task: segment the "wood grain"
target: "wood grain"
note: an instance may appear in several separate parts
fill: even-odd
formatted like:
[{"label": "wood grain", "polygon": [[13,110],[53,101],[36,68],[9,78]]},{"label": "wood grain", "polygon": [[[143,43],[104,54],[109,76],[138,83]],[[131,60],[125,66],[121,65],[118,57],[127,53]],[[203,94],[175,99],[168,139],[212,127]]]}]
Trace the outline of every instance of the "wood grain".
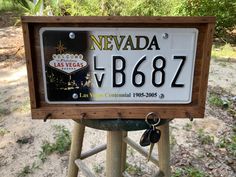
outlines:
[{"label": "wood grain", "polygon": [[183,107],[179,106],[179,108],[172,106],[172,108],[167,105],[164,107],[157,106],[159,105],[138,107],[134,105],[126,106],[93,106],[89,105],[86,107],[62,107],[64,108],[58,107],[42,107],[39,109],[32,109],[32,117],[36,119],[44,119],[50,112],[51,114],[50,119],[82,119],[82,115],[86,115],[84,119],[144,119],[149,112],[153,112],[159,114],[161,119],[175,118],[177,114],[179,116],[176,118],[189,118],[186,113],[188,112],[192,117],[203,117],[204,115],[203,108],[196,106],[188,106]]},{"label": "wood grain", "polygon": [[33,69],[32,57],[31,48],[32,45],[30,41],[30,36],[29,27],[27,23],[22,23],[23,36],[24,40],[24,44],[26,60],[27,68],[28,78],[29,90],[30,96],[30,100],[31,108],[37,108],[36,99],[35,86],[34,77],[34,73],[35,73]]},{"label": "wood grain", "polygon": [[69,16],[56,16],[58,17],[52,16],[48,17],[38,16],[37,17],[33,16],[22,16],[22,19],[21,17],[22,22],[33,23],[85,23],[102,23],[106,24],[109,23],[113,24],[117,23],[128,24],[132,23],[133,24],[137,23],[142,24],[149,24],[153,23],[155,24],[159,23],[164,23],[164,24],[168,23],[173,24],[180,23],[184,24],[191,23],[201,23],[206,24],[211,23],[215,24],[215,17],[206,17],[208,16],[202,17],[158,17],[138,16],[140,17],[134,16],[95,16],[79,16],[75,17]]}]

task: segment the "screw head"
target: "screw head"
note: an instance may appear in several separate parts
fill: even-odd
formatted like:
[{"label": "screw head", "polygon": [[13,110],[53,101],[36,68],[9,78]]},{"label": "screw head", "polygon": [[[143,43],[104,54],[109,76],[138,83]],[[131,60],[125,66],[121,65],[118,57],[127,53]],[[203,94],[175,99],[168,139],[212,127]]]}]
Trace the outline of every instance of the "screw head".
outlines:
[{"label": "screw head", "polygon": [[70,40],[71,39],[75,39],[75,33],[74,32],[70,32],[69,35]]},{"label": "screw head", "polygon": [[162,35],[163,39],[167,39],[169,37],[168,33],[165,33]]},{"label": "screw head", "polygon": [[161,99],[162,99],[166,96],[164,94],[160,94],[159,97]]},{"label": "screw head", "polygon": [[72,96],[73,99],[78,99],[78,94],[76,93],[75,92]]}]

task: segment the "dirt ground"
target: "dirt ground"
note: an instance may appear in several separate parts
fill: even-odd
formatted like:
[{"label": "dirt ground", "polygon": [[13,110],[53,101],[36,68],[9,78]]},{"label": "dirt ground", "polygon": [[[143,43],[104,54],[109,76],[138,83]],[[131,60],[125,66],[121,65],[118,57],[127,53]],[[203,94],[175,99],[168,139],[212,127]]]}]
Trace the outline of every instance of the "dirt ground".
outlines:
[{"label": "dirt ground", "polygon": [[[21,27],[15,27],[14,26],[0,28],[0,131],[0,176],[5,177],[19,177],[26,166],[31,166],[35,163],[40,164],[38,168],[33,168],[32,172],[24,176],[37,177],[65,177],[67,173],[69,151],[62,154],[52,153],[43,164],[39,160],[38,156],[44,141],[54,142],[55,136],[55,131],[52,126],[61,125],[72,131],[74,121],[70,120],[48,120],[46,123],[41,120],[32,120],[29,107],[29,98],[28,87]],[[204,119],[194,119],[194,121],[176,119],[171,122],[171,162],[172,172],[177,171],[181,168],[190,169],[197,169],[206,174],[203,176],[221,177],[231,177],[236,176],[236,154],[229,153],[227,148],[217,146],[222,138],[227,138],[232,135],[235,124],[235,117],[223,109],[212,106],[207,104],[206,111],[206,115]],[[213,92],[224,96],[222,97],[235,101],[236,89],[236,62],[218,61],[212,59],[210,69],[209,86],[208,93]],[[128,147],[127,167],[129,172],[134,176],[148,177],[157,169],[151,162],[147,162],[146,158],[140,155],[134,150]],[[89,128],[86,128],[83,151],[104,143],[106,139],[106,132]],[[98,176],[105,176],[105,151],[85,160],[91,170]],[[138,142],[143,131],[129,132],[129,136],[135,141]],[[23,138],[28,139],[26,143],[20,144],[19,141]],[[80,171],[78,176],[83,177]]]}]

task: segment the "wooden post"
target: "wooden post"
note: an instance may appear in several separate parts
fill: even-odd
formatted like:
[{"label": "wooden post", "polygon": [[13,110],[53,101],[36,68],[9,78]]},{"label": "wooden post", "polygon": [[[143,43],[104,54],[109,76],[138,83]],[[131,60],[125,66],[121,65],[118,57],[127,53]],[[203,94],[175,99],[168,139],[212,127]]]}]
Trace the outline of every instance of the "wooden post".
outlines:
[{"label": "wooden post", "polygon": [[121,165],[122,157],[121,159],[122,151],[122,131],[107,131],[107,146],[106,163],[106,177],[121,177],[122,175],[121,169],[122,169]]},{"label": "wooden post", "polygon": [[160,171],[165,174],[164,175],[165,177],[169,177],[171,176],[170,163],[170,149],[169,132],[169,122],[165,123],[165,124],[158,127],[160,129],[161,133],[161,137],[159,142],[158,143],[158,147],[159,165]]},{"label": "wooden post", "polygon": [[69,162],[68,173],[68,177],[77,177],[78,173],[78,168],[75,163],[75,160],[79,158],[80,158],[82,149],[83,140],[84,136],[85,126],[76,122],[75,122],[72,136],[72,140],[70,154]]},{"label": "wooden post", "polygon": [[[122,157],[121,162],[121,171],[124,172],[125,171],[126,163],[127,149],[127,143],[123,141],[123,138],[122,140],[122,154],[121,159]],[[124,139],[125,138],[126,138],[128,134],[128,132],[127,131],[123,131],[122,135]]]}]

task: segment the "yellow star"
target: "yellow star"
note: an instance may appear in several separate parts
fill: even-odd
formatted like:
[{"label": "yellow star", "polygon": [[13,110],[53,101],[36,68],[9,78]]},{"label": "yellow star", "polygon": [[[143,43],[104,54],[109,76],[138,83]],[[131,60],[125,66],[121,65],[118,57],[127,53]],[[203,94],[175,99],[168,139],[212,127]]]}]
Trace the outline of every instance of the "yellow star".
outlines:
[{"label": "yellow star", "polygon": [[66,48],[65,49],[64,44],[60,43],[62,42],[60,40],[56,48],[57,50],[57,52],[58,50],[60,54],[64,52]]}]

